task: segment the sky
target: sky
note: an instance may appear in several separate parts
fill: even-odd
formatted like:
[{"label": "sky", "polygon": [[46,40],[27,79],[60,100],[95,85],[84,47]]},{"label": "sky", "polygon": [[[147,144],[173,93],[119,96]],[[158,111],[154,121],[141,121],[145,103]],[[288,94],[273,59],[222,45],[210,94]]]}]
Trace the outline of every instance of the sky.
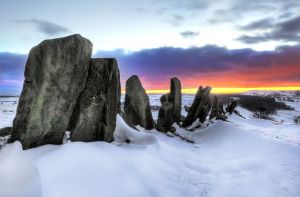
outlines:
[{"label": "sky", "polygon": [[169,81],[171,77],[177,77],[181,80],[183,88],[193,90],[200,85],[209,85],[216,88],[243,88],[300,87],[300,0],[218,0],[214,1],[202,0],[96,0],[42,0],[0,0],[0,94],[19,94],[22,88],[24,68],[28,53],[32,47],[44,40],[78,33],[92,41],[93,45],[93,57],[116,57],[120,67],[122,86],[131,75],[136,74],[140,77],[144,86],[148,90],[164,90],[169,88]]}]

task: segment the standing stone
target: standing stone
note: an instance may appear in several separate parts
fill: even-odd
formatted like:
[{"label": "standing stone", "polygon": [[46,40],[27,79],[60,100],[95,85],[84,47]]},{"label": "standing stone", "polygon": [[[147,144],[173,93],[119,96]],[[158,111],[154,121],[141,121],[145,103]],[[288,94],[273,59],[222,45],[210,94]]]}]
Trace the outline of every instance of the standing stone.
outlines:
[{"label": "standing stone", "polygon": [[173,122],[173,103],[169,102],[164,102],[161,107],[159,111],[157,123],[157,130],[159,131],[166,132],[170,130]]},{"label": "standing stone", "polygon": [[182,125],[184,127],[190,126],[198,117],[199,119],[199,121],[203,123],[205,120],[211,108],[211,104],[209,96],[212,88],[208,86],[204,88],[201,87],[203,86],[200,86],[195,96],[195,98],[192,105],[189,110],[188,114]]},{"label": "standing stone", "polygon": [[126,82],[126,91],[125,98],[124,111],[126,120],[134,125],[139,125],[143,127],[148,130],[153,129],[154,127],[154,122],[152,116],[149,102],[149,98],[138,77],[139,76],[133,75]]},{"label": "standing stone", "polygon": [[160,97],[160,100],[161,104],[162,104],[168,101],[169,99],[169,95],[170,97],[169,93],[167,94],[165,94]]},{"label": "standing stone", "polygon": [[209,119],[217,118],[219,114],[219,106],[218,97],[215,95],[213,95],[212,100],[212,107]]},{"label": "standing stone", "polygon": [[238,104],[236,100],[233,100],[233,101],[229,103],[227,109],[226,107],[226,111],[230,113],[230,116],[232,114],[237,106],[237,104]]},{"label": "standing stone", "polygon": [[85,87],[83,91],[80,95],[74,110],[69,126],[68,130],[72,131],[71,138],[72,141],[82,141],[86,142],[99,140],[103,140],[109,142],[113,141],[113,134],[116,124],[116,116],[120,109],[120,77],[117,62],[115,59],[103,59],[97,58],[91,60],[89,73]]},{"label": "standing stone", "polygon": [[67,37],[42,41],[43,42],[31,49],[28,58],[25,69],[25,79],[22,92],[20,97],[16,116],[13,124],[12,135],[9,141],[12,142],[19,140],[22,144],[23,148],[26,149],[46,144],[61,144],[64,134],[67,129],[72,112],[77,99],[81,91],[83,90],[88,73],[90,60],[92,52],[92,44],[89,40],[84,38],[79,35],[73,35]]},{"label": "standing stone", "polygon": [[173,104],[173,121],[177,123],[181,122],[180,121],[181,113],[181,105],[182,99],[181,88],[181,84],[180,80],[179,80],[175,77],[173,78],[171,78],[171,88],[168,100],[170,102]]}]

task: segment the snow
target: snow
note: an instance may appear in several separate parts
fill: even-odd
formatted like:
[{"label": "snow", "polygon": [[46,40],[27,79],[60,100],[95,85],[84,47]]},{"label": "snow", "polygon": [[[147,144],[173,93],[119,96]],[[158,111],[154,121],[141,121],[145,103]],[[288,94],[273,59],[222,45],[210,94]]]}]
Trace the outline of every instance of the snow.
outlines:
[{"label": "snow", "polygon": [[[89,196],[176,196],[248,197],[263,197],[267,196],[278,197],[286,196],[293,197],[300,197],[300,134],[299,125],[295,125],[289,118],[297,114],[297,111],[280,111],[275,118],[280,124],[271,121],[254,119],[249,111],[239,108],[240,113],[247,118],[245,119],[235,115],[229,116],[229,122],[215,121],[207,127],[196,128],[193,132],[187,131],[176,126],[176,131],[178,135],[194,142],[189,143],[176,136],[170,137],[155,130],[147,131],[138,126],[139,132],[126,125],[121,117],[117,116],[117,125],[114,135],[115,141],[111,143],[101,142],[71,142],[60,145],[47,145],[23,151],[19,142],[4,146],[0,151],[0,196],[9,197],[28,196],[32,197],[39,196],[50,197],[70,196],[74,197]],[[0,127],[9,126],[13,117],[11,112],[10,118],[0,116]],[[188,104],[192,102],[192,99],[183,97],[184,103]],[[294,102],[295,109],[298,110],[299,102]],[[154,103],[159,102],[156,95]],[[5,108],[0,105],[0,109]]]},{"label": "snow", "polygon": [[153,144],[157,143],[157,138],[152,135],[148,134],[144,132],[140,132],[128,126],[125,122],[120,115],[117,115],[117,123],[116,128],[114,134],[114,141],[117,143],[121,143],[142,144],[146,145],[149,144]]}]

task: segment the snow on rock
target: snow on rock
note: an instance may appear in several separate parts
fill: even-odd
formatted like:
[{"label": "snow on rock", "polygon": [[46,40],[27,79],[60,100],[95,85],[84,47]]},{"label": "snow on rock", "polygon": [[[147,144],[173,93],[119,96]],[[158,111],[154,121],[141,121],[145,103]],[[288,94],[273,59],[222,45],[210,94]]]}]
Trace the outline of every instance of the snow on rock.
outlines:
[{"label": "snow on rock", "polygon": [[157,140],[153,135],[147,134],[144,132],[139,132],[136,130],[135,130],[128,126],[120,115],[117,115],[117,123],[116,128],[114,134],[114,138],[115,142],[119,143],[123,143],[142,144],[150,144],[157,143]]}]

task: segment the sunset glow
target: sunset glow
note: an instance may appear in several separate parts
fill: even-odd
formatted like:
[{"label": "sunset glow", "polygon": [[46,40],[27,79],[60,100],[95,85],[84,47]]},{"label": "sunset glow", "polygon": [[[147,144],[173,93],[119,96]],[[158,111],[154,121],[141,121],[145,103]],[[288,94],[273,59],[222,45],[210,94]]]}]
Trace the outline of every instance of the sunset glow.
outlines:
[{"label": "sunset glow", "polygon": [[[212,93],[219,94],[229,94],[240,93],[249,91],[253,91],[257,90],[262,91],[300,91],[300,86],[297,86],[293,87],[262,87],[236,88],[221,88],[215,87],[212,89]],[[171,90],[167,89],[150,89],[145,91],[149,94],[164,94],[169,92]],[[182,91],[183,94],[195,94],[197,90],[196,88],[183,88]],[[125,91],[126,90],[122,90],[123,95]]]}]

